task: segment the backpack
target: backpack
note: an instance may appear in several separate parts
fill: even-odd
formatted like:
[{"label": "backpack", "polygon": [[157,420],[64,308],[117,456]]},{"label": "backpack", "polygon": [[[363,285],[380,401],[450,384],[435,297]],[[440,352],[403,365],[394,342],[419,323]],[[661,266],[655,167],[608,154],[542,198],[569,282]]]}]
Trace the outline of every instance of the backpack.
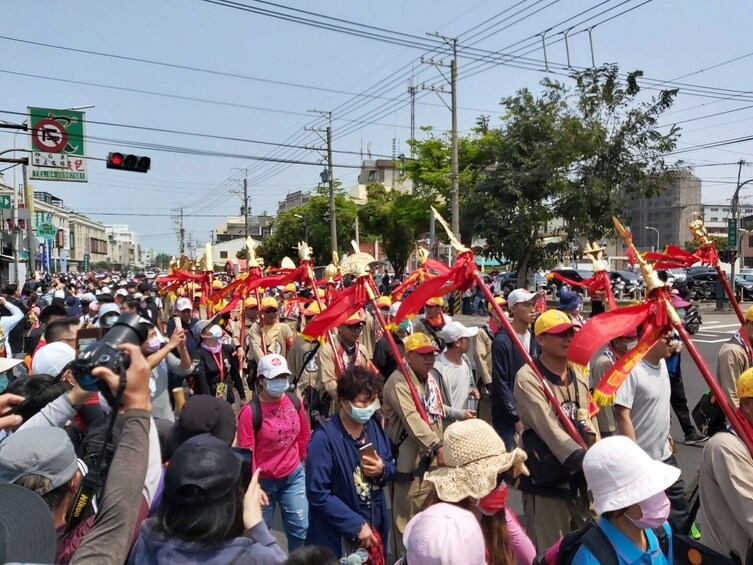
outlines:
[{"label": "backpack", "polygon": [[[570,565],[581,545],[585,545],[600,565],[619,565],[617,554],[609,538],[592,518],[581,528],[569,533],[543,553],[539,554],[534,560],[533,565]],[[662,526],[652,530],[657,537],[661,551],[668,559],[669,547],[669,536]]]},{"label": "backpack", "polygon": [[[254,396],[249,404],[249,409],[251,412],[254,435],[256,437],[261,429],[262,421],[262,415],[261,402],[258,394]],[[292,401],[297,414],[299,412],[301,404],[300,399],[293,393],[288,391],[284,394]]]}]

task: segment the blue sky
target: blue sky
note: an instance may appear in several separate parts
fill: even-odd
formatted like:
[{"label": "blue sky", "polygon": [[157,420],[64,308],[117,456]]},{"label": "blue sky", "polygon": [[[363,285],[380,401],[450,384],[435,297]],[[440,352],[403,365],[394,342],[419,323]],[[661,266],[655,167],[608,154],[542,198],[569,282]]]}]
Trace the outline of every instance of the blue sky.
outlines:
[{"label": "blue sky", "polygon": [[[88,105],[86,133],[91,139],[87,151],[90,156],[105,157],[108,151],[124,149],[123,141],[166,145],[234,155],[221,157],[135,149],[129,151],[152,156],[152,170],[146,175],[107,170],[102,162],[90,161],[88,184],[37,181],[34,189],[50,192],[73,207],[107,223],[127,223],[139,234],[142,245],[175,254],[178,245],[170,217],[171,209],[184,205],[186,232],[203,244],[226,215],[238,213],[240,198],[230,193],[248,169],[252,213],[274,213],[287,192],[310,189],[319,179],[321,156],[315,151],[244,142],[252,140],[308,147],[323,145],[315,133],[302,128],[324,125],[309,109],[333,110],[335,176],[347,187],[355,183],[361,151],[370,148],[373,156],[408,152],[409,125],[408,80],[442,86],[436,70],[418,60],[425,51],[332,32],[196,0],[134,0],[118,3],[88,1],[6,0],[2,4],[0,120],[21,121],[27,106],[58,108]],[[604,20],[592,30],[595,63],[616,62],[624,72],[641,68],[647,78],[687,83],[663,123],[685,121],[679,149],[750,135],[753,112],[752,90],[753,51],[743,22],[753,21],[753,3],[740,0],[705,2],[685,0],[492,0],[384,0],[380,2],[279,2],[289,6],[422,37],[430,30],[461,37],[461,46],[483,39],[472,47],[526,56],[473,74],[478,63],[467,57],[460,57],[459,129],[468,131],[479,114],[491,115],[496,126],[500,99],[525,86],[535,90],[544,75],[540,34],[545,31],[547,42],[563,39],[561,32],[576,23],[569,36],[571,64],[582,67],[592,64],[587,32],[578,32]],[[703,202],[723,203],[732,194],[738,166],[717,164],[753,158],[750,141],[679,154],[703,180]],[[107,53],[314,87],[305,88],[101,57],[13,41],[8,38]],[[436,94],[421,91],[416,109],[416,125],[430,125],[439,131],[450,128],[450,114]],[[548,61],[562,65],[567,59],[563,40],[547,46]],[[234,140],[123,128],[104,124],[120,124],[210,135]],[[310,162],[314,165],[262,163],[241,156],[266,156]],[[13,134],[0,130],[0,149],[12,147]],[[126,88],[130,91],[57,81],[50,78]],[[246,5],[279,11],[276,7],[243,0]],[[753,167],[743,167],[743,180],[753,176]],[[15,181],[13,168],[4,173],[7,183]],[[740,56],[738,61],[703,70]]]}]

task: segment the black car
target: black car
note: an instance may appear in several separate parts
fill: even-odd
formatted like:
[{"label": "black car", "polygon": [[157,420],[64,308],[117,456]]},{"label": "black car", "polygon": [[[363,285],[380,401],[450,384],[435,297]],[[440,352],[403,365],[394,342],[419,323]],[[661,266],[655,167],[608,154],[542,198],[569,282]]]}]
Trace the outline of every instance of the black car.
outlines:
[{"label": "black car", "polygon": [[[581,269],[572,269],[564,268],[551,270],[550,274],[556,273],[576,283],[591,278],[593,275],[593,271]],[[547,277],[549,280],[549,286],[550,290],[556,290],[557,296],[563,283],[564,282],[555,277]],[[583,294],[584,288],[577,285],[572,285],[572,290]]]}]

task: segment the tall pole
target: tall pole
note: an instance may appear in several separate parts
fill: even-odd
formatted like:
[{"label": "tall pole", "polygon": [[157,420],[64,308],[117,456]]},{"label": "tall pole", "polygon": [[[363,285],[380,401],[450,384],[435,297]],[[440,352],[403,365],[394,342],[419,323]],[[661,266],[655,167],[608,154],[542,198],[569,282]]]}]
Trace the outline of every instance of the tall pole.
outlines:
[{"label": "tall pole", "polygon": [[337,252],[337,235],[336,214],[335,203],[334,180],[332,153],[332,136],[331,113],[329,111],[329,124],[326,129],[327,147],[328,178],[329,186],[329,202],[330,224],[331,251]]},{"label": "tall pole", "polygon": [[[410,99],[410,109],[411,113],[410,122],[410,132],[411,140],[415,140],[415,104],[417,89],[418,88],[411,83],[408,88]],[[412,159],[414,156],[414,148],[412,144],[410,147],[410,155]]]},{"label": "tall pole", "polygon": [[249,236],[249,226],[248,221],[249,211],[247,177],[245,177],[243,181],[243,195],[244,217],[244,240],[247,240]]},{"label": "tall pole", "polygon": [[[732,217],[735,234],[734,248],[737,252],[737,236],[739,220],[738,216],[739,212],[739,193],[744,183],[740,183],[742,166],[746,163],[743,159],[738,162],[738,175],[736,188],[732,200]],[[735,287],[735,261],[731,261],[731,275],[730,279],[734,290]]]},{"label": "tall pole", "polygon": [[460,241],[459,219],[459,186],[458,139],[457,116],[457,72],[458,68],[457,45],[457,39],[452,39],[453,58],[450,69],[452,129],[451,133],[452,155],[451,171],[452,189],[452,231],[456,238]]},{"label": "tall pole", "polygon": [[36,270],[35,257],[36,250],[34,246],[34,237],[33,233],[34,225],[34,207],[32,186],[28,183],[28,175],[27,166],[24,162],[22,165],[22,173],[24,188],[24,196],[25,206],[28,212],[28,218],[26,224],[28,243],[28,268],[27,277]]}]

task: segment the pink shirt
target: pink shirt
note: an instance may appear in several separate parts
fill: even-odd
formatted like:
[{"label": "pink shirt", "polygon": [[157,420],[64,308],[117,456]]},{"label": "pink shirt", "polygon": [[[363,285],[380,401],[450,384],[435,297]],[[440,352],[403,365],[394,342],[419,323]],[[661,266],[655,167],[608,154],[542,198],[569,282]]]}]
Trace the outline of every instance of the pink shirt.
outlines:
[{"label": "pink shirt", "polygon": [[277,402],[261,402],[262,422],[257,439],[254,435],[253,422],[250,402],[241,409],[238,422],[238,446],[253,450],[253,464],[252,473],[258,466],[261,470],[261,478],[272,479],[285,477],[294,471],[307,454],[307,444],[311,433],[307,415],[302,400],[298,413],[289,397],[285,395]]}]

